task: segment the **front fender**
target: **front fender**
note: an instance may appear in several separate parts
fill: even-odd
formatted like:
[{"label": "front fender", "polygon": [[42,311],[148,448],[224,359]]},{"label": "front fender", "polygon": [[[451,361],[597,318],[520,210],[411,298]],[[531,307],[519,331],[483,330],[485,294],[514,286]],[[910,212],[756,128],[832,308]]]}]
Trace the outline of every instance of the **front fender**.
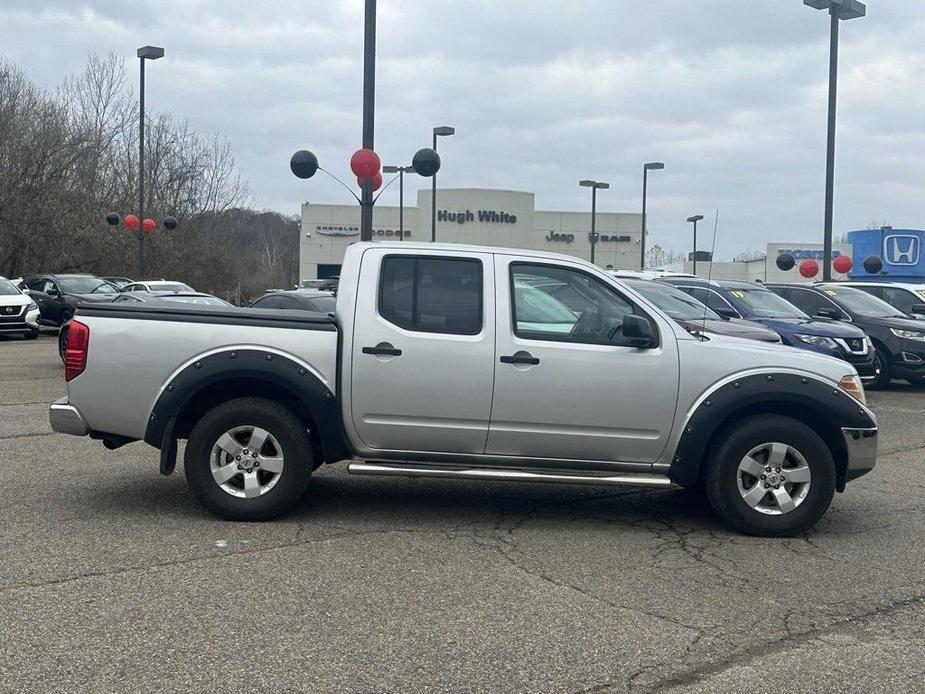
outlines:
[{"label": "front fender", "polygon": [[811,376],[780,372],[748,375],[725,382],[701,398],[687,417],[684,428],[669,469],[671,479],[682,486],[692,486],[698,481],[705,455],[715,436],[737,421],[752,414],[773,412],[794,417],[816,429],[832,451],[838,467],[838,478],[843,489],[847,464],[842,428],[867,429],[876,428],[876,422],[869,410],[839,388]]}]

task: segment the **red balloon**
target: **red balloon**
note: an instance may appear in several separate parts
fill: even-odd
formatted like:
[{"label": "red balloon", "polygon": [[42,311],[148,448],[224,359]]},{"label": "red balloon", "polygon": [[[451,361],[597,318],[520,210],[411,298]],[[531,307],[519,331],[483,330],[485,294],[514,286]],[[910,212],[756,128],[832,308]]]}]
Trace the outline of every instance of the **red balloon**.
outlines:
[{"label": "red balloon", "polygon": [[377,191],[381,187],[383,182],[383,178],[381,173],[377,172],[373,177],[365,179],[357,177],[357,185],[362,189],[366,180],[371,180],[372,184],[372,191]]},{"label": "red balloon", "polygon": [[350,160],[350,166],[352,171],[358,178],[363,179],[373,178],[379,171],[381,164],[380,158],[373,150],[367,149],[360,149],[353,154]]},{"label": "red balloon", "polygon": [[819,269],[819,264],[814,260],[808,259],[799,264],[799,273],[805,278],[809,279],[818,275]]},{"label": "red balloon", "polygon": [[154,232],[157,228],[157,224],[154,220],[149,218],[145,218],[142,223],[142,227],[144,231],[149,234]]},{"label": "red balloon", "polygon": [[137,229],[139,224],[138,216],[131,214],[125,216],[123,220],[124,226],[128,229],[133,231]]},{"label": "red balloon", "polygon": [[833,269],[838,273],[844,274],[849,272],[853,266],[853,262],[850,256],[842,255],[836,256],[833,261]]}]

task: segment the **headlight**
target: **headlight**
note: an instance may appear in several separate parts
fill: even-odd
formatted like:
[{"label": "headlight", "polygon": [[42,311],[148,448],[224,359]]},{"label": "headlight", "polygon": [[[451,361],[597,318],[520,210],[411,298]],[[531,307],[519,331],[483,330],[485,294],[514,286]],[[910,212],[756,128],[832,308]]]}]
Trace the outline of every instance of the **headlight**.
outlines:
[{"label": "headlight", "polygon": [[39,308],[36,302],[32,301],[27,305],[26,311],[27,313],[34,310],[38,310]]},{"label": "headlight", "polygon": [[897,337],[921,341],[925,341],[925,333],[919,331],[890,328],[891,332]]},{"label": "headlight", "polygon": [[807,335],[795,334],[794,337],[804,343],[833,350],[837,349],[837,344],[832,338],[814,335]]},{"label": "headlight", "polygon": [[854,398],[862,404],[866,405],[866,399],[863,386],[861,380],[856,374],[854,374],[843,377],[839,383],[839,387],[845,392]]}]

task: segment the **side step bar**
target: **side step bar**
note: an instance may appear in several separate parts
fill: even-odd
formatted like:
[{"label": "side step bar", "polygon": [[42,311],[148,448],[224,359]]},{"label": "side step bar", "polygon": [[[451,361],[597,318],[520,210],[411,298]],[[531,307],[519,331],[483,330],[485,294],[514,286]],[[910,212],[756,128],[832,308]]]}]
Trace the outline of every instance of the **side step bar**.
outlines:
[{"label": "side step bar", "polygon": [[639,486],[655,488],[668,488],[672,484],[668,477],[662,475],[642,474],[626,474],[612,475],[596,473],[581,474],[571,473],[533,472],[492,468],[481,468],[447,467],[389,463],[351,462],[348,466],[348,473],[362,475],[403,476],[454,479],[572,484],[623,486]]}]

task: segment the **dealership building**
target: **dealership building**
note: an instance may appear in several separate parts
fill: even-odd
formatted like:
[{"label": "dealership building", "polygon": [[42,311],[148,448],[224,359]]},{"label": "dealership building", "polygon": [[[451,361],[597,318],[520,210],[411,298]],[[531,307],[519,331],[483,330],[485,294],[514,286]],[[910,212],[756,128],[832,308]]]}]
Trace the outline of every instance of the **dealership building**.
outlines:
[{"label": "dealership building", "polygon": [[[589,260],[591,253],[590,234],[591,212],[551,211],[536,210],[534,193],[491,189],[438,189],[436,239],[440,242],[460,243],[558,252]],[[300,279],[324,278],[339,275],[346,247],[360,239],[360,208],[356,205],[323,205],[303,203],[301,216]],[[620,269],[639,269],[641,214],[597,212],[595,229],[599,236],[595,250],[595,264]],[[375,206],[373,216],[373,240],[404,241],[431,241],[431,190],[419,190],[416,205],[405,204],[401,227],[399,207]]]}]

